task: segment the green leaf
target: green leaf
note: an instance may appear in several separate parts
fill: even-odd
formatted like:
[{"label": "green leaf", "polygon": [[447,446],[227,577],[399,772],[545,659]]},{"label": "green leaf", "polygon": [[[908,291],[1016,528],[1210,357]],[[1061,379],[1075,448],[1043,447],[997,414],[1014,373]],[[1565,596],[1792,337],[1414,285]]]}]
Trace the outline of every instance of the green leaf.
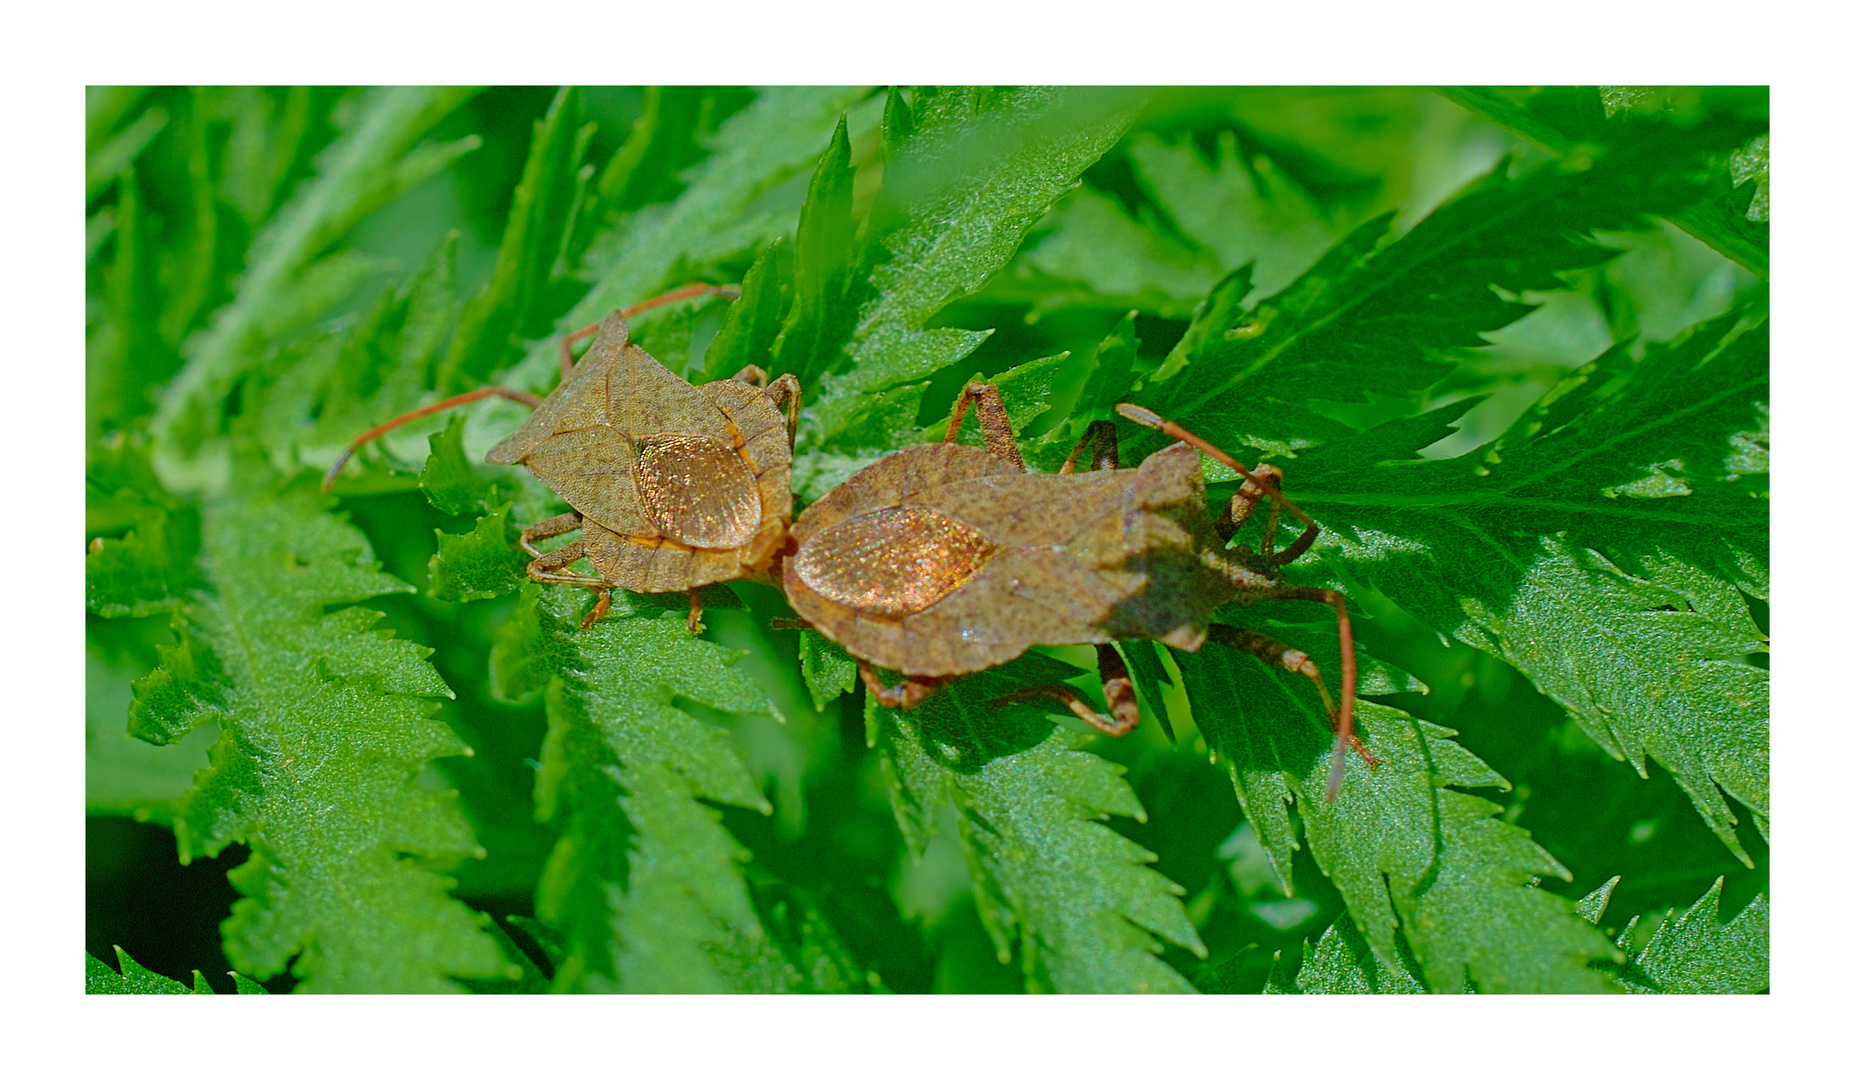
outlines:
[{"label": "green leaf", "polygon": [[[1397,931],[1401,929],[1431,990],[1458,991],[1471,978],[1480,989],[1498,992],[1595,992],[1608,984],[1588,963],[1611,955],[1608,943],[1560,898],[1529,885],[1537,875],[1568,876],[1564,868],[1522,831],[1495,818],[1500,807],[1451,787],[1507,786],[1501,777],[1448,738],[1454,733],[1366,699],[1359,701],[1354,719],[1359,736],[1381,763],[1369,769],[1352,753],[1337,801],[1323,798],[1333,739],[1323,708],[1306,680],[1288,674],[1212,642],[1195,653],[1173,653],[1206,742],[1231,775],[1240,801],[1287,891],[1291,854],[1299,845],[1288,804],[1297,807],[1311,853],[1340,891],[1379,964],[1389,970],[1399,965]],[[1295,638],[1325,671],[1339,670],[1332,645]]]},{"label": "green leaf", "polygon": [[1348,918],[1341,916],[1322,934],[1311,957],[1304,962],[1295,980],[1297,991],[1306,994],[1366,993],[1385,994],[1415,994],[1428,992],[1414,970],[1415,962],[1409,954],[1407,945],[1400,937],[1398,953],[1390,964],[1381,963]]},{"label": "green leaf", "polygon": [[1053,215],[1051,229],[1024,257],[1029,264],[1050,277],[1077,282],[1083,290],[1053,293],[1039,310],[1081,300],[1105,306],[1140,305],[1166,315],[1188,310],[1228,269],[1254,262],[1257,289],[1279,290],[1309,268],[1336,237],[1323,212],[1299,185],[1276,169],[1268,157],[1240,155],[1234,131],[1219,136],[1212,161],[1206,161],[1188,139],[1173,144],[1147,133],[1129,137],[1124,146],[1139,186],[1153,199],[1131,214],[1112,197],[1084,186]]},{"label": "green leaf", "polygon": [[1310,401],[1356,402],[1409,396],[1448,373],[1439,350],[1484,344],[1483,334],[1505,327],[1533,309],[1499,294],[1562,288],[1559,273],[1602,263],[1614,253],[1584,238],[1590,230],[1631,228],[1646,214],[1675,212],[1701,195],[1708,157],[1744,137],[1745,124],[1727,119],[1685,128],[1666,123],[1591,162],[1560,163],[1511,179],[1505,164],[1472,184],[1393,242],[1381,245],[1391,218],[1384,215],[1357,227],[1290,287],[1246,310],[1238,303],[1250,287],[1240,272],[1221,284],[1172,354],[1134,400],[1222,443],[1284,452],[1343,436],[1349,429],[1310,407]]},{"label": "green leaf", "polygon": [[[1664,95],[1645,88],[1550,87],[1544,88],[1448,87],[1438,91],[1446,97],[1559,154],[1575,154],[1591,143],[1621,144],[1640,137],[1642,114],[1627,106],[1634,104],[1656,109],[1670,103]],[[1731,165],[1717,163],[1706,197],[1669,216],[1678,226],[1766,281],[1770,277],[1768,196],[1765,189],[1769,163],[1739,166],[1740,161],[1759,162],[1768,156],[1769,136],[1747,131],[1748,142]],[[1751,119],[1769,117],[1768,87],[1716,87],[1703,90],[1701,103],[1689,103],[1690,110]]]},{"label": "green leaf", "polygon": [[155,107],[145,111],[129,125],[100,146],[90,148],[87,153],[85,193],[87,201],[93,198],[110,182],[124,176],[131,168],[134,161],[164,128],[168,119],[166,109]]},{"label": "green leaf", "polygon": [[704,356],[704,369],[709,379],[731,378],[751,365],[757,365],[770,374],[776,374],[775,347],[790,305],[790,252],[782,239],[777,240],[761,253],[744,277],[740,299],[729,308],[722,324]]},{"label": "green leaf", "polygon": [[435,599],[459,603],[492,598],[514,590],[527,580],[525,569],[531,558],[516,545],[520,530],[509,520],[511,505],[505,503],[479,519],[471,533],[453,534],[437,531],[438,547],[429,564],[429,594]]},{"label": "green leaf", "polygon": [[[401,288],[385,290],[368,315],[345,334],[324,333],[286,350],[262,377],[248,380],[246,393],[255,403],[255,437],[270,449],[273,466],[283,473],[296,468],[301,457],[327,464],[359,433],[416,407],[426,395],[437,354],[457,312],[455,292],[457,233],[452,230]],[[342,485],[345,492],[357,490],[352,471]]]},{"label": "green leaf", "polygon": [[[591,289],[559,324],[577,328],[685,281],[686,268],[759,247],[791,231],[794,212],[781,208],[749,213],[763,196],[817,160],[831,122],[869,93],[857,88],[775,87],[762,92],[752,103],[726,120],[708,142],[709,155],[687,173],[687,185],[672,203],[646,206],[598,237],[587,251],[584,270],[594,280]],[[513,379],[523,386],[542,386],[557,367],[557,356],[551,343],[531,349]]]},{"label": "green leaf", "polygon": [[1592,739],[1642,772],[1651,756],[1672,772],[1721,840],[1744,861],[1724,792],[1751,808],[1762,832],[1769,814],[1768,672],[1744,659],[1768,648],[1740,593],[1766,597],[1769,335],[1764,323],[1741,330],[1739,311],[1696,328],[1678,344],[1649,346],[1639,361],[1619,346],[1567,378],[1485,455],[1425,462],[1409,461],[1456,413],[1457,406],[1382,427],[1301,455],[1287,481],[1294,498],[1315,517],[1346,521],[1346,538],[1318,548],[1323,562],[1371,585],[1436,629],[1507,659],[1571,712]]},{"label": "green leaf", "polygon": [[481,468],[470,461],[464,446],[465,420],[455,415],[441,433],[433,435],[429,438],[430,454],[420,472],[419,486],[434,507],[445,514],[459,516],[488,514],[495,507],[512,499],[517,491],[507,470]]},{"label": "green leaf", "polygon": [[103,378],[96,384],[107,391],[91,399],[89,420],[92,430],[105,425],[120,426],[123,422],[146,414],[153,406],[151,392],[173,375],[181,359],[161,332],[160,314],[164,298],[161,289],[158,233],[147,208],[143,185],[134,169],[124,171],[116,210],[115,249],[106,276],[105,298],[111,332],[105,332],[96,348],[102,352]]},{"label": "green leaf", "polygon": [[208,722],[175,747],[158,747],[130,736],[125,723],[133,699],[132,682],[147,671],[146,666],[111,655],[94,643],[87,647],[85,662],[86,719],[84,775],[86,812],[93,815],[121,815],[171,826],[176,805],[191,787],[194,774],[208,766],[208,749],[218,737],[217,725]]},{"label": "green leaf", "polygon": [[[193,971],[194,981],[191,989],[179,982],[148,970],[137,963],[119,946],[113,946],[120,972],[109,967],[106,963],[87,953],[85,959],[85,994],[213,994],[211,988],[199,971]],[[236,972],[231,973],[239,994],[268,994],[261,985]]]},{"label": "green leaf", "polygon": [[813,440],[843,446],[857,419],[872,408],[877,392],[921,380],[972,352],[988,333],[954,328],[927,329],[925,324],[953,300],[974,292],[1012,257],[1027,232],[1125,130],[1135,115],[1122,94],[1107,92],[1024,90],[1000,93],[973,118],[956,109],[927,110],[886,167],[882,199],[871,220],[862,263],[867,280],[849,345],[850,368],[822,379]]},{"label": "green leaf", "polygon": [[851,323],[848,298],[854,264],[856,226],[851,214],[854,170],[851,164],[847,119],[840,117],[830,144],[814,172],[800,216],[793,262],[793,302],[778,347],[777,371],[794,373],[803,385],[809,385],[837,365]]},{"label": "green leaf", "polygon": [[1059,291],[1046,284],[1038,290],[1045,297],[1037,311],[1083,301],[1114,307],[1138,306],[1166,317],[1187,314],[1219,276],[1219,266],[1212,255],[1160,226],[1147,206],[1137,220],[1111,196],[1085,185],[1063,200],[1049,217],[1049,230],[1021,255],[1022,261],[1054,281],[1074,282],[1079,288]]},{"label": "green leaf", "polygon": [[641,599],[615,598],[611,614],[588,631],[577,629],[584,602],[579,590],[528,585],[517,617],[500,634],[492,660],[500,693],[512,699],[545,688],[549,725],[535,792],[539,815],[562,830],[537,889],[537,912],[566,938],[554,985],[560,989],[666,992],[772,991],[794,989],[799,977],[761,926],[742,878],[743,852],[705,801],[771,811],[723,729],[700,718],[691,709],[744,713],[771,710],[763,691],[732,666],[742,654],[689,636],[682,613],[653,608]]},{"label": "green leaf", "polygon": [[996,709],[989,703],[1023,686],[1049,685],[1077,672],[1070,666],[1033,653],[1008,667],[973,675],[937,692],[906,714],[867,701],[866,718],[882,750],[898,822],[917,859],[925,850],[942,804],[952,800],[982,916],[1001,963],[1010,961],[1014,943],[1030,988],[1069,993],[1189,992],[1191,984],[1157,956],[1162,939],[1204,955],[1204,948],[1178,899],[1183,890],[1146,866],[1155,856],[1100,823],[1109,813],[1145,820],[1145,813],[1116,766],[1082,750],[1089,741],[1026,707]]},{"label": "green leaf", "polygon": [[465,306],[437,383],[440,389],[478,383],[519,353],[517,339],[528,334],[541,297],[552,280],[571,229],[571,219],[584,179],[579,175],[591,132],[580,131],[580,103],[577,89],[564,86],[556,95],[544,119],[536,122],[521,183],[517,186],[492,277]]},{"label": "green leaf", "polygon": [[174,741],[206,718],[217,719],[222,735],[177,813],[175,829],[183,861],[239,842],[251,845],[251,858],[229,876],[244,895],[225,925],[225,949],[238,967],[262,978],[280,972],[296,956],[292,970],[309,990],[431,992],[457,989],[448,977],[501,975],[504,963],[470,911],[445,895],[446,880],[429,866],[480,853],[449,792],[422,786],[418,774],[435,758],[469,751],[433,714],[432,697],[450,693],[424,658],[430,650],[370,630],[378,613],[348,604],[409,587],[380,573],[361,534],[322,510],[324,500],[299,488],[276,490],[259,463],[247,459],[238,469],[239,485],[200,504],[203,568],[207,586],[174,611],[181,644],[162,649],[162,667],[137,684],[131,731],[154,742]]},{"label": "green leaf", "polygon": [[92,955],[86,954],[86,994],[189,994],[194,992],[181,983],[147,970],[138,964],[119,946],[114,946],[120,973]]},{"label": "green leaf", "polygon": [[106,617],[127,616],[140,617],[171,609],[184,602],[191,589],[200,583],[195,558],[200,548],[200,524],[197,510],[184,504],[167,507],[149,505],[139,519],[137,527],[119,539],[94,538],[86,555],[86,601],[90,610]]},{"label": "green leaf", "polygon": [[[315,317],[347,289],[315,284],[328,273],[317,274],[318,257],[370,212],[432,176],[479,142],[474,135],[445,146],[414,147],[423,135],[475,92],[467,88],[385,88],[368,92],[350,128],[318,158],[317,173],[254,239],[236,298],[217,315],[209,329],[186,345],[186,364],[165,391],[153,420],[158,442],[181,438],[183,448],[195,446],[204,433],[203,424],[239,376],[257,362],[279,328]],[[339,277],[339,282],[351,282],[352,274]]]},{"label": "green leaf", "polygon": [[810,628],[801,631],[800,656],[802,677],[815,709],[821,712],[830,702],[854,689],[859,679],[855,660],[840,646]]},{"label": "green leaf", "polygon": [[[1770,911],[1768,900],[1761,893],[1728,923],[1718,917],[1723,877],[1687,910],[1671,914],[1617,976],[1624,989],[1632,993],[1747,994],[1769,989]],[[1620,940],[1629,941],[1638,921],[1633,919]]]}]

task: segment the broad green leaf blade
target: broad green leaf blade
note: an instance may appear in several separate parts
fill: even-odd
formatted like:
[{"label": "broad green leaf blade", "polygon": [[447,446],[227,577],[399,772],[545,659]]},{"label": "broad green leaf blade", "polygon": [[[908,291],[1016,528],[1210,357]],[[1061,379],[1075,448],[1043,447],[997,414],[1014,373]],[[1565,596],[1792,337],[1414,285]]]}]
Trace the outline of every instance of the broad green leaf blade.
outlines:
[{"label": "broad green leaf blade", "polygon": [[[1449,788],[1506,785],[1504,780],[1448,737],[1453,733],[1365,699],[1359,702],[1355,718],[1359,736],[1381,763],[1370,768],[1352,752],[1337,801],[1323,798],[1333,737],[1318,699],[1305,681],[1212,642],[1195,653],[1173,654],[1194,703],[1195,719],[1210,748],[1230,773],[1247,816],[1286,886],[1290,857],[1299,844],[1288,808],[1293,803],[1305,828],[1309,850],[1346,899],[1348,909],[1381,966],[1398,966],[1401,928],[1427,985],[1434,991],[1458,992],[1469,979],[1483,990],[1502,992],[1597,992],[1608,983],[1589,963],[1612,956],[1607,942],[1562,899],[1529,886],[1537,875],[1566,876],[1566,870],[1522,831],[1495,818],[1497,805]],[[1326,671],[1339,669],[1330,647],[1298,640]]]},{"label": "broad green leaf blade", "polygon": [[1619,982],[1631,993],[1688,993],[1692,994],[1755,993],[1769,988],[1770,910],[1766,896],[1759,895],[1728,923],[1720,921],[1719,905],[1724,879],[1716,879],[1706,894],[1685,911],[1671,914],[1619,975]]},{"label": "broad green leaf blade", "polygon": [[1382,243],[1391,216],[1378,217],[1353,230],[1290,287],[1246,310],[1240,304],[1249,282],[1237,275],[1221,284],[1170,357],[1134,400],[1231,449],[1246,445],[1276,451],[1296,449],[1344,436],[1348,428],[1309,407],[1309,401],[1366,402],[1375,397],[1410,399],[1450,370],[1439,350],[1484,344],[1482,335],[1508,325],[1533,309],[1500,294],[1562,288],[1558,273],[1599,264],[1614,253],[1585,238],[1591,230],[1632,228],[1648,214],[1674,212],[1700,196],[1708,159],[1746,136],[1746,124],[1726,119],[1686,128],[1655,124],[1644,137],[1592,161],[1548,166],[1511,178],[1505,163],[1455,196],[1394,242]]},{"label": "broad green leaf blade", "polygon": [[363,536],[322,509],[324,500],[299,488],[276,490],[259,462],[243,460],[237,486],[200,504],[203,574],[206,584],[174,612],[182,643],[163,650],[163,666],[137,684],[131,731],[155,742],[173,741],[207,718],[221,725],[210,765],[178,807],[175,828],[183,860],[239,842],[251,845],[251,858],[230,876],[244,894],[225,926],[225,948],[238,967],[262,978],[291,967],[309,991],[432,992],[457,989],[450,976],[499,976],[504,966],[470,910],[445,895],[446,880],[429,867],[480,853],[449,792],[421,786],[418,775],[436,757],[469,751],[433,716],[431,697],[450,694],[420,647],[370,630],[378,615],[361,606],[326,609],[409,587],[378,572]]},{"label": "broad green leaf blade", "polygon": [[1116,766],[1082,750],[1088,741],[1029,708],[994,709],[990,702],[1021,686],[1056,683],[1076,669],[1033,655],[1005,669],[966,677],[903,714],[866,700],[868,722],[878,735],[899,824],[918,858],[935,830],[934,817],[949,798],[957,809],[960,835],[980,907],[1001,963],[1009,960],[1015,943],[1030,988],[1069,993],[1188,992],[1191,984],[1157,956],[1161,939],[1204,955],[1204,947],[1177,897],[1184,891],[1148,867],[1155,856],[1100,823],[1110,813],[1145,820],[1145,813]]},{"label": "broad green leaf blade", "polygon": [[763,992],[795,989],[799,978],[759,921],[742,876],[744,853],[707,801],[771,812],[724,730],[690,711],[763,712],[771,709],[763,691],[732,666],[741,654],[689,636],[682,612],[653,609],[642,599],[616,598],[610,615],[587,631],[577,627],[587,602],[578,589],[528,586],[516,618],[502,630],[492,660],[501,694],[514,698],[544,688],[550,722],[535,793],[539,814],[562,830],[537,889],[537,911],[566,941],[555,980],[556,989],[649,992]]},{"label": "broad green leaf blade", "polygon": [[1769,332],[1763,323],[1739,330],[1737,312],[1698,327],[1677,344],[1649,346],[1640,361],[1616,348],[1567,379],[1484,456],[1422,462],[1409,460],[1444,430],[1459,406],[1388,425],[1300,455],[1288,477],[1288,490],[1316,519],[1345,522],[1344,536],[1316,549],[1349,578],[1368,582],[1430,625],[1508,660],[1568,709],[1595,740],[1642,771],[1651,756],[1672,772],[1724,844],[1744,859],[1722,791],[1750,807],[1762,832],[1769,815],[1768,672],[1746,660],[1768,648],[1739,593],[1767,596]]},{"label": "broad green leaf blade", "polygon": [[926,324],[951,301],[972,293],[1010,260],[1027,232],[1126,129],[1135,115],[1122,93],[1024,90],[998,93],[971,115],[949,105],[925,109],[886,166],[883,197],[872,217],[862,262],[867,278],[849,345],[851,367],[823,379],[812,440],[846,448],[845,437],[885,390],[921,380],[971,352],[987,333],[953,328],[927,329]]},{"label": "broad green leaf blade", "polygon": [[415,144],[442,118],[475,93],[469,88],[384,88],[368,93],[353,124],[318,160],[317,173],[253,241],[236,297],[184,351],[186,364],[165,391],[153,421],[158,442],[180,438],[183,448],[194,447],[206,432],[202,425],[236,378],[260,358],[284,311],[292,322],[321,313],[306,309],[299,292],[303,277],[318,257],[368,213],[441,170],[453,157],[477,145],[474,137],[444,147],[415,150]]}]

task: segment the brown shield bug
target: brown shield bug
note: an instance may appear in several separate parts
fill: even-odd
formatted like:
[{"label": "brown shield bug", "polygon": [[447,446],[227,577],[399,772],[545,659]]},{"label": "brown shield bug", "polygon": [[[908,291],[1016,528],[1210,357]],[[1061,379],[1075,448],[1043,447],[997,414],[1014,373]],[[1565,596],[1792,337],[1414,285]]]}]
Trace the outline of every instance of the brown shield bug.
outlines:
[{"label": "brown shield bug", "polygon": [[[1128,471],[1119,469],[1113,423],[1092,424],[1057,475],[1027,473],[995,387],[974,383],[956,401],[944,442],[902,450],[866,468],[810,507],[792,527],[782,584],[794,611],[856,658],[864,684],[882,704],[905,709],[954,676],[1003,664],[1035,645],[1095,644],[1111,716],[1104,716],[1066,684],[1031,688],[998,701],[1046,694],[1106,734],[1123,735],[1140,721],[1132,681],[1112,640],[1145,637],[1190,652],[1212,639],[1309,678],[1317,687],[1339,740],[1329,774],[1328,798],[1337,794],[1347,745],[1374,760],[1353,734],[1355,664],[1345,598],[1337,591],[1286,584],[1279,569],[1308,550],[1319,529],[1281,493],[1273,466],[1251,470],[1177,425],[1135,405],[1117,406],[1120,415],[1180,439]],[[1340,703],[1336,706],[1307,654],[1258,633],[1212,623],[1212,614],[1226,603],[1251,604],[1265,600],[1309,600],[1331,605],[1337,614],[1342,662]],[[1217,524],[1209,518],[1199,450],[1239,472],[1247,482]],[[1225,546],[1237,528],[1265,497],[1272,506],[1261,551]],[[969,404],[976,404],[985,450],[953,443]],[[1279,553],[1273,550],[1274,526],[1282,510],[1306,525],[1303,534]],[[883,685],[874,666],[902,673],[898,686]],[[1074,469],[1092,445],[1091,470]]]},{"label": "brown shield bug", "polygon": [[[767,385],[765,373],[751,366],[731,380],[691,386],[629,340],[627,317],[659,304],[704,294],[739,295],[733,288],[697,285],[625,309],[561,341],[562,382],[545,398],[501,387],[484,387],[408,413],[357,436],[322,481],[326,492],[356,448],[411,420],[496,395],[534,407],[527,423],[485,455],[490,464],[524,464],[573,509],[528,527],[520,534],[531,580],[592,588],[600,597],[582,625],[589,626],[606,613],[614,587],[637,592],[688,592],[690,632],[700,632],[700,586],[745,577],[769,581],[791,520],[791,442],[799,405],[799,386],[789,373]],[[535,542],[576,531],[580,538],[544,553]],[[597,338],[576,364],[571,353],[572,342],[595,333]],[[582,557],[593,566],[592,577],[570,569]]]}]

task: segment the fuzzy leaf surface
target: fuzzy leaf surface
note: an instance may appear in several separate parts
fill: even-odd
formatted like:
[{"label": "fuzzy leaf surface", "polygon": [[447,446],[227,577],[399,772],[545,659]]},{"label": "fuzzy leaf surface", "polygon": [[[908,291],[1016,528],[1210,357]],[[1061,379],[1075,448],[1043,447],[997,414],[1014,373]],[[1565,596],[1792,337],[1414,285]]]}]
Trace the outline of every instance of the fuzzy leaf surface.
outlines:
[{"label": "fuzzy leaf surface", "polygon": [[[395,88],[371,90],[361,105],[350,128],[317,159],[317,174],[253,241],[236,299],[216,316],[210,328],[186,346],[186,364],[165,391],[154,418],[154,429],[161,440],[179,436],[191,445],[202,435],[197,427],[238,376],[260,357],[262,347],[280,330],[279,321],[298,324],[320,312],[305,304],[302,293],[318,276],[316,258],[371,211],[424,181],[478,143],[474,137],[447,146],[414,147],[436,123],[475,93],[471,88]],[[348,287],[307,288],[323,294],[331,305]]]},{"label": "fuzzy leaf surface", "polygon": [[1191,984],[1157,956],[1161,940],[1202,953],[1204,949],[1178,898],[1183,890],[1146,866],[1155,856],[1100,823],[1110,813],[1143,820],[1146,814],[1114,765],[1080,749],[1089,742],[1030,708],[993,709],[990,702],[1022,686],[1046,685],[1076,673],[1070,666],[1033,654],[1005,668],[972,676],[936,693],[904,714],[867,700],[866,718],[883,753],[898,822],[917,858],[925,849],[943,805],[951,799],[983,918],[1001,963],[1010,960],[1014,945],[1030,988],[1069,993],[1189,992]]},{"label": "fuzzy leaf surface", "polygon": [[952,300],[974,292],[1012,257],[1026,233],[1126,129],[1135,114],[1122,95],[1085,91],[1004,91],[969,106],[937,99],[923,104],[922,115],[908,122],[909,134],[894,147],[886,169],[882,201],[873,213],[862,261],[867,280],[847,350],[851,367],[823,379],[814,439],[838,443],[879,392],[918,381],[971,352],[987,334],[958,328],[925,329],[926,323]]},{"label": "fuzzy leaf surface", "polygon": [[682,612],[653,608],[645,601],[615,600],[611,615],[584,632],[578,627],[586,602],[580,590],[528,586],[518,615],[502,632],[491,661],[501,694],[512,698],[543,691],[549,720],[536,793],[539,814],[562,829],[536,892],[541,919],[563,935],[565,955],[554,978],[557,989],[650,992],[768,992],[795,989],[800,977],[761,924],[741,875],[746,853],[722,825],[709,801],[770,812],[770,807],[723,729],[690,711],[767,712],[765,692],[733,666],[742,654],[689,636]]},{"label": "fuzzy leaf surface", "polygon": [[1724,844],[1744,859],[1725,794],[1750,807],[1761,832],[1769,828],[1769,675],[1747,659],[1769,648],[1741,596],[1768,597],[1768,462],[1769,332],[1764,322],[1740,330],[1737,312],[1696,328],[1678,344],[1649,346],[1640,361],[1616,347],[1568,378],[1484,455],[1419,462],[1415,451],[1445,433],[1460,405],[1388,424],[1300,455],[1289,478],[1290,492],[1315,517],[1344,518],[1347,528],[1316,551],[1348,579],[1368,582],[1430,625],[1507,660],[1568,709],[1598,744],[1643,771],[1650,756],[1672,772]]},{"label": "fuzzy leaf surface", "polygon": [[[1501,777],[1449,738],[1453,733],[1372,701],[1360,700],[1355,716],[1356,731],[1381,764],[1370,768],[1351,750],[1339,796],[1331,803],[1324,796],[1333,737],[1319,700],[1303,680],[1212,642],[1195,653],[1173,653],[1206,741],[1233,780],[1241,804],[1285,886],[1292,853],[1300,845],[1288,806],[1297,807],[1311,853],[1339,890],[1378,964],[1391,971],[1400,965],[1399,936],[1406,939],[1423,979],[1432,990],[1458,991],[1468,978],[1485,991],[1598,993],[1609,982],[1588,964],[1613,956],[1608,943],[1561,898],[1529,886],[1537,875],[1567,876],[1566,870],[1522,830],[1500,821],[1496,804],[1454,789],[1507,784]],[[1337,650],[1300,634],[1293,639],[1325,670],[1338,670]]]},{"label": "fuzzy leaf surface", "polygon": [[265,978],[290,966],[306,990],[372,992],[454,992],[453,976],[501,976],[504,964],[470,910],[446,896],[447,880],[432,868],[479,852],[450,792],[421,786],[417,776],[433,759],[469,750],[433,716],[435,696],[450,694],[419,646],[370,630],[378,613],[350,604],[410,587],[379,572],[365,539],[301,486],[278,489],[257,462],[245,462],[240,485],[200,503],[202,587],[174,611],[179,644],[161,647],[162,665],[136,684],[130,731],[155,744],[177,741],[202,722],[217,721],[221,733],[204,770],[176,808],[175,829],[183,860],[246,842],[252,857],[230,876],[243,894],[225,928],[226,953],[240,969]]}]

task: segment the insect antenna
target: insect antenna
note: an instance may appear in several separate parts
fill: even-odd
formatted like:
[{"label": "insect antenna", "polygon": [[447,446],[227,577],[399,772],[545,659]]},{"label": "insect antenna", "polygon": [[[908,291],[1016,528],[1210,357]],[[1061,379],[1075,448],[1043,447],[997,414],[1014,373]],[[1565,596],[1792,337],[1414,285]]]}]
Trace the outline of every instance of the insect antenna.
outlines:
[{"label": "insect antenna", "polygon": [[492,396],[500,396],[536,408],[544,401],[539,395],[499,386],[488,386],[413,410],[360,434],[337,457],[323,478],[321,488],[325,493],[329,491],[346,464],[361,446],[403,425],[441,411],[467,404]]},{"label": "insect antenna", "polygon": [[[338,456],[325,474],[320,488],[327,493],[355,452],[363,445],[403,425],[436,413],[494,396],[516,401],[537,409],[545,399],[533,393],[497,386],[488,386],[418,408],[386,422],[359,435]],[[652,308],[682,300],[711,295],[718,295],[734,301],[740,297],[740,286],[695,283],[640,302],[622,310],[617,314],[626,318]],[[573,365],[571,345],[597,332],[600,324],[596,323],[566,336],[560,344],[563,376],[571,373]]]}]

